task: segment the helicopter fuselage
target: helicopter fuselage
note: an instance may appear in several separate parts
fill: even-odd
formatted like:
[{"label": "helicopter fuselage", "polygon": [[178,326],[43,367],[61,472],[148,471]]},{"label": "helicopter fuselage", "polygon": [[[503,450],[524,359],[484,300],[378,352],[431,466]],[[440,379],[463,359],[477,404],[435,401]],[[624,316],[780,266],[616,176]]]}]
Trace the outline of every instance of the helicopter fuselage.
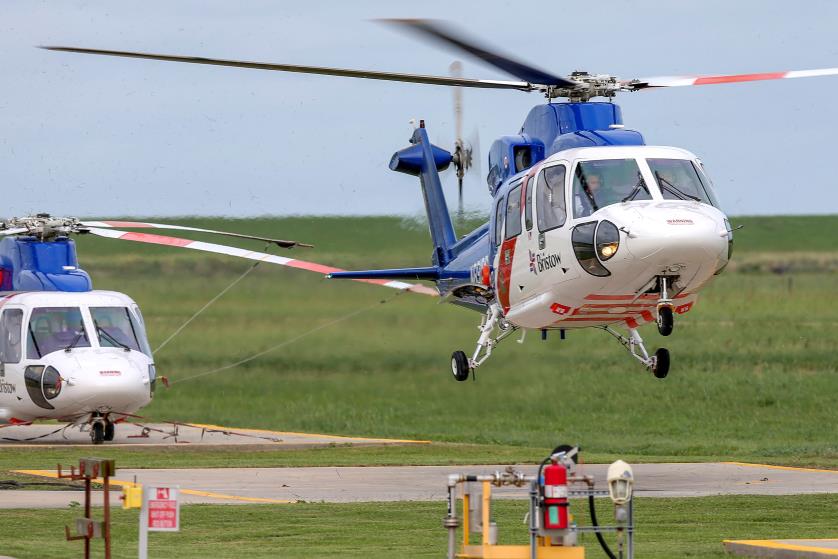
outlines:
[{"label": "helicopter fuselage", "polygon": [[131,298],[121,293],[109,291],[55,292],[9,292],[0,294],[0,423],[16,423],[42,419],[52,419],[77,422],[86,421],[93,415],[108,416],[114,421],[127,414],[132,414],[150,402],[154,392],[156,373],[139,308]]},{"label": "helicopter fuselage", "polygon": [[[566,328],[594,326],[623,322],[631,327],[654,320],[661,278],[666,278],[675,313],[683,314],[692,308],[699,290],[727,265],[732,236],[725,215],[719,210],[699,160],[689,152],[669,147],[630,146],[581,148],[562,151],[505,182],[495,196],[486,242],[491,271],[489,285],[508,322],[524,328]],[[585,186],[586,177],[603,181],[592,200]],[[472,264],[470,280],[480,279],[482,265]],[[661,173],[669,173],[669,183]]]}]

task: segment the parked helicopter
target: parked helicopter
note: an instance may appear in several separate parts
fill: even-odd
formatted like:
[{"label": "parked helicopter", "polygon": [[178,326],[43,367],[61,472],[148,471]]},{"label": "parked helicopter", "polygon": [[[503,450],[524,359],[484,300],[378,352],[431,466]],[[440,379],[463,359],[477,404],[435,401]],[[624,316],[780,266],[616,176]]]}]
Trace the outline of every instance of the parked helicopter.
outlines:
[{"label": "parked helicopter", "polygon": [[[266,242],[285,248],[312,246],[297,242],[168,224],[116,221],[83,221],[40,215],[10,219],[0,224],[0,387],[0,423],[27,423],[40,419],[55,419],[89,427],[92,442],[96,444],[113,439],[117,422],[139,410],[150,402],[156,389],[157,373],[140,307],[128,296],[119,292],[94,290],[90,276],[78,266],[75,243],[69,236],[73,234],[90,234],[113,239],[137,241],[227,255],[325,273],[338,270],[310,262],[232,247],[174,237],[122,231],[115,227],[168,229],[206,233]],[[422,286],[381,281],[389,287],[422,291]]]},{"label": "parked helicopter", "polygon": [[[661,88],[836,75],[838,68],[736,75],[670,76],[625,80],[609,75],[577,71],[564,78],[511,58],[464,37],[440,22],[425,20],[386,20],[478,58],[514,76],[521,81],[490,80],[231,60],[72,47],[42,47],[51,50],[178,62],[451,86],[541,92],[549,101],[530,110],[518,134],[501,137],[492,144],[488,157],[488,188],[493,200],[489,221],[460,239],[455,233],[438,174],[454,162],[459,178],[470,161],[459,138],[454,155],[430,143],[423,121],[413,133],[410,146],[394,153],[389,168],[420,178],[434,251],[430,267],[329,273],[330,278],[432,281],[445,300],[483,313],[478,342],[470,358],[462,351],[453,352],[450,366],[455,379],[463,381],[489,358],[496,344],[518,329],[539,329],[544,339],[549,331],[597,326],[612,335],[658,379],[668,376],[670,352],[662,347],[650,355],[637,329],[645,323],[654,323],[665,337],[673,331],[674,317],[692,310],[699,292],[726,267],[732,253],[733,229],[719,205],[702,162],[691,152],[671,147],[647,146],[640,132],[623,128],[621,109],[611,101],[616,94]],[[615,330],[616,325],[626,327],[627,335]]]}]

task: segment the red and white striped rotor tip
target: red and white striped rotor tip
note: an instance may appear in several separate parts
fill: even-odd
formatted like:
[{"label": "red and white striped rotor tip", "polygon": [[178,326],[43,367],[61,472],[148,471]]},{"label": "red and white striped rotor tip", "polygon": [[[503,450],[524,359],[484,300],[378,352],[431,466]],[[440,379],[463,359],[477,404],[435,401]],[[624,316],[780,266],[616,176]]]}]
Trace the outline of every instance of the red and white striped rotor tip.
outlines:
[{"label": "red and white striped rotor tip", "polygon": [[[123,231],[114,229],[112,225],[107,228],[93,227],[91,222],[85,222],[88,233],[102,237],[120,240],[125,240],[188,249],[231,256],[315,272],[324,275],[345,270],[312,262],[218,244],[175,237],[144,233]],[[378,285],[395,289],[434,296],[438,296],[438,292],[434,289],[420,284],[413,284],[397,281],[369,279],[355,279],[354,281]]]},{"label": "red and white striped rotor tip", "polygon": [[747,82],[797,78],[816,77],[838,75],[838,68],[818,69],[727,75],[713,75],[661,76],[637,79],[623,82],[625,88],[632,91],[650,88],[677,87]]}]

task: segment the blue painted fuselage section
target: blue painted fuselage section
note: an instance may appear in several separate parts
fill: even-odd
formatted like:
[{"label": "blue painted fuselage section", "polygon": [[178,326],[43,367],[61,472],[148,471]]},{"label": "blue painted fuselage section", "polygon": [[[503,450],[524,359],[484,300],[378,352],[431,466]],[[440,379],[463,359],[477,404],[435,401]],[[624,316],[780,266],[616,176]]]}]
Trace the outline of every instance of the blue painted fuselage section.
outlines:
[{"label": "blue painted fuselage section", "polygon": [[457,241],[443,193],[439,173],[450,164],[451,153],[431,144],[423,126],[415,130],[410,146],[394,154],[390,164],[390,169],[420,177],[434,250],[431,267],[333,273],[330,277],[339,278],[421,279],[434,281],[442,296],[452,296],[453,302],[477,309],[483,308],[491,297],[491,287],[482,282],[482,270],[493,263],[495,248],[490,233],[495,227],[495,210],[498,203],[503,204],[512,184],[530,168],[542,160],[563,150],[582,147],[626,145],[644,145],[644,139],[638,131],[623,129],[621,110],[616,104],[604,102],[552,103],[536,106],[529,113],[518,135],[501,137],[492,144],[489,154],[488,187],[494,201],[488,222]]},{"label": "blue painted fuselage section", "polygon": [[89,291],[93,288],[89,275],[78,267],[75,242],[67,238],[60,238],[49,241],[41,241],[34,237],[5,237],[0,242],[0,273],[3,277],[0,281],[0,291],[55,291],[78,292]]}]

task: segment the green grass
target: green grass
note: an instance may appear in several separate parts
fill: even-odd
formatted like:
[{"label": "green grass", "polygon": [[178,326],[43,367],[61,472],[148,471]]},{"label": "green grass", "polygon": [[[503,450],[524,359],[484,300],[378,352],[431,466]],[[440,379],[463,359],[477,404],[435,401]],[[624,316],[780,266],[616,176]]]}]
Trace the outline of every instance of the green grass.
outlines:
[{"label": "green grass", "polygon": [[[643,331],[651,349],[665,343],[674,356],[670,377],[660,382],[644,371],[610,338],[598,331],[571,331],[566,342],[553,335],[546,343],[531,334],[522,345],[508,339],[478,373],[477,382],[455,383],[448,370],[450,351],[474,346],[478,314],[424,297],[351,282],[328,281],[306,272],[262,265],[156,355],[158,371],[174,381],[171,390],[159,389],[153,404],[140,413],[154,418],[281,430],[433,440],[439,442],[521,448],[524,455],[567,441],[581,444],[591,455],[653,456],[669,460],[738,459],[835,466],[837,461],[834,397],[838,387],[836,275],[826,272],[781,274],[729,272],[707,288],[692,312],[678,319],[673,336],[664,340],[650,326]],[[236,261],[100,239],[81,238],[81,263],[93,275],[98,288],[118,289],[131,295],[143,306],[153,348],[249,266]],[[196,219],[195,224],[313,241],[318,249],[294,252],[318,261],[348,266],[422,265],[428,262],[427,231],[417,222],[392,218],[290,218],[222,223]],[[811,232],[804,239],[822,239],[807,249],[827,250],[822,238],[835,238],[838,217],[745,219],[749,226],[737,235],[737,254],[742,259],[774,247],[773,225]],[[380,454],[405,451],[419,461],[445,459],[432,450],[356,450],[359,461],[379,464]],[[244,365],[207,376],[202,374],[279,344],[288,344]],[[446,450],[468,462],[468,451],[455,451]],[[776,258],[794,258],[775,251]]]},{"label": "green grass", "polygon": [[[337,556],[349,558],[440,557],[445,554],[446,534],[440,523],[446,511],[444,502],[405,502],[389,503],[222,506],[196,505],[181,508],[181,533],[151,533],[149,540],[149,557],[206,558],[297,558]],[[726,558],[721,541],[727,539],[796,538],[838,537],[834,521],[838,512],[838,495],[759,497],[736,496],[683,499],[637,498],[635,505],[637,557],[659,558]],[[71,510],[6,510],[0,536],[0,552],[24,559],[79,557],[82,542],[64,542],[63,526],[82,514],[78,508]],[[525,543],[527,535],[522,519],[527,507],[525,501],[494,501],[494,520],[498,523],[501,543]],[[113,514],[114,558],[136,557],[138,512],[118,509]],[[598,515],[603,524],[611,520],[611,508],[607,500],[598,500]],[[603,556],[594,537],[586,536],[583,542],[590,557]],[[587,523],[584,501],[573,501],[573,511],[581,523]],[[93,547],[93,557],[102,557],[100,540]],[[100,509],[93,514],[100,517]]]},{"label": "green grass", "polygon": [[[641,370],[616,343],[598,331],[570,332],[567,340],[505,342],[478,374],[478,382],[455,383],[447,370],[450,351],[474,346],[478,315],[425,297],[351,283],[329,282],[304,272],[261,265],[157,355],[158,370],[175,382],[141,413],[152,418],[280,430],[434,440],[432,445],[381,447],[334,447],[299,451],[184,448],[160,449],[2,449],[0,470],[68,465],[91,453],[117,460],[117,467],[165,467],[426,464],[534,462],[558,442],[581,443],[588,462],[607,462],[619,456],[635,462],[730,460],[838,468],[834,398],[838,384],[838,305],[835,301],[838,217],[734,218],[747,226],[736,234],[735,264],[704,292],[694,310],[677,321],[674,335],[664,342],[674,353],[670,377],[660,382]],[[192,506],[183,508],[184,533],[152,535],[151,556],[204,557],[318,557],[338,553],[344,557],[440,557],[444,548],[443,503],[385,503],[381,504],[264,506]],[[638,553],[645,557],[723,557],[722,538],[835,537],[838,496],[720,497],[683,500],[641,499],[637,503]],[[122,290],[135,298],[143,308],[154,347],[250,265],[233,260],[180,253],[165,248],[84,238],[80,242],[81,264],[93,275],[97,288]],[[419,221],[390,218],[290,218],[240,221],[192,220],[192,224],[311,241],[318,248],[292,255],[350,268],[428,264],[427,230]],[[6,512],[0,534],[0,551],[22,558],[79,556],[80,543],[62,541],[61,527],[80,514],[76,511],[15,511]],[[136,511],[115,514],[116,558],[136,554]],[[522,537],[522,503],[499,502],[495,510],[504,538],[513,531]],[[280,348],[242,366],[213,374],[202,374],[281,343]],[[643,330],[651,348],[664,343],[651,327]],[[589,556],[600,553],[590,539]]]}]

